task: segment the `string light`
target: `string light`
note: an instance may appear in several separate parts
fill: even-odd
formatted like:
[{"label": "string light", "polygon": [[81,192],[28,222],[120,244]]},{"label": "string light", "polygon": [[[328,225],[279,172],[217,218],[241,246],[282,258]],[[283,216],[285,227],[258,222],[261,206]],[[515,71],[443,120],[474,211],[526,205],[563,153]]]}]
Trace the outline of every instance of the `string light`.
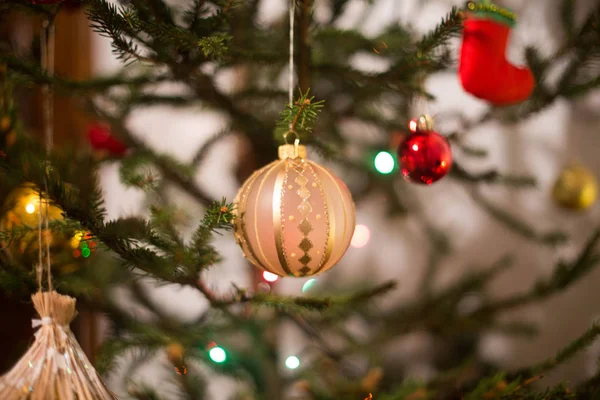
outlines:
[{"label": "string light", "polygon": [[351,246],[355,248],[361,248],[367,245],[370,239],[370,229],[365,225],[358,224],[360,225],[356,225],[354,233],[351,242]]},{"label": "string light", "polygon": [[316,284],[317,280],[316,278],[311,278],[305,282],[302,288],[302,293],[304,293],[308,291]]},{"label": "string light", "polygon": [[418,119],[414,118],[409,122],[409,128],[410,132],[415,133],[417,130],[417,120]]},{"label": "string light", "polygon": [[380,151],[376,156],[374,160],[374,165],[377,171],[382,174],[389,174],[394,170],[395,166],[395,160],[392,154],[386,151]]},{"label": "string light", "polygon": [[33,214],[35,211],[35,204],[31,203],[28,203],[25,208],[26,212],[29,214]]},{"label": "string light", "polygon": [[226,360],[227,356],[227,355],[224,349],[218,346],[214,346],[216,347],[211,348],[209,352],[209,356],[213,362],[218,363],[222,363]]},{"label": "string light", "polygon": [[266,271],[264,271],[263,274],[263,279],[267,281],[268,282],[276,282],[279,278],[279,276],[270,272]]},{"label": "string light", "polygon": [[285,364],[288,369],[293,369],[291,370],[298,368],[300,364],[300,360],[295,356],[290,356],[285,360]]},{"label": "string light", "polygon": [[81,242],[83,237],[83,232],[81,231],[77,231],[71,239],[70,244],[73,249],[75,249],[79,248]]}]

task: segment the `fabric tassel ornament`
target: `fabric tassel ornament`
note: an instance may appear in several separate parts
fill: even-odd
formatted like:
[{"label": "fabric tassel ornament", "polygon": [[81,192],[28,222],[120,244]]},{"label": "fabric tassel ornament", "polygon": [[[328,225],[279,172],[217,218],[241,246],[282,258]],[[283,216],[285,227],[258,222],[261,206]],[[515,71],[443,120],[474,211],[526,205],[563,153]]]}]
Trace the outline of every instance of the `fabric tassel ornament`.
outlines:
[{"label": "fabric tassel ornament", "polygon": [[502,106],[519,103],[527,99],[533,91],[534,85],[534,79],[531,70],[525,67],[516,67],[508,62],[505,55],[510,31],[515,22],[515,15],[510,11],[486,2],[481,3],[469,2],[467,6],[467,15],[464,25],[463,39],[460,56],[459,75],[463,88],[468,92],[495,105]]},{"label": "fabric tassel ornament", "polygon": [[76,315],[76,299],[60,294],[54,291],[44,292],[39,291],[32,296],[34,306],[41,319],[32,322],[34,328],[39,328],[35,335],[35,340],[32,346],[9,372],[0,378],[0,399],[5,400],[111,400],[116,399],[105,386],[98,374],[89,361],[69,328],[70,323]]}]

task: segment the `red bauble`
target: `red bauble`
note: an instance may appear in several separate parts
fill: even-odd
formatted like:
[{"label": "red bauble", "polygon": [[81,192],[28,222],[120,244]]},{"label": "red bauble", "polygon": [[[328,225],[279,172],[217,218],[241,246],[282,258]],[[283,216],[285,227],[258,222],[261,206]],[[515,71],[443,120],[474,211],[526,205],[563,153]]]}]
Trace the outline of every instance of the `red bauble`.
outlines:
[{"label": "red bauble", "polygon": [[111,154],[117,156],[123,156],[127,150],[127,146],[119,140],[112,136],[108,127],[102,124],[92,124],[88,129],[88,139],[92,147],[96,150],[106,150]]},{"label": "red bauble", "polygon": [[505,54],[511,27],[514,22],[514,17],[511,12],[493,5],[470,2],[468,8],[475,12],[468,12],[466,21],[464,23],[463,39],[460,56],[459,75],[464,89],[468,92],[495,105],[508,105],[518,103],[527,99],[533,90],[534,86],[534,79],[531,70],[525,67],[516,67],[508,62]]},{"label": "red bauble", "polygon": [[429,185],[445,176],[451,168],[452,162],[452,155],[450,146],[448,141],[445,137],[434,131],[417,131],[406,138],[401,144],[398,150],[398,157],[400,164],[402,173],[407,181]]}]

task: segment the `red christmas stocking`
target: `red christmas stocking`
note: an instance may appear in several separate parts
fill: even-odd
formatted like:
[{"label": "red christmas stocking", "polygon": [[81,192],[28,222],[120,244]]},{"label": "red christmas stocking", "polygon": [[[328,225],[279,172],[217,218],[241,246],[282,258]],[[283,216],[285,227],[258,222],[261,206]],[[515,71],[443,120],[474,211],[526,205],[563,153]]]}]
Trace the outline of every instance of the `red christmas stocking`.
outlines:
[{"label": "red christmas stocking", "polygon": [[468,8],[467,18],[464,24],[464,32],[461,50],[459,72],[461,82],[465,90],[477,97],[486,100],[495,105],[508,105],[518,103],[528,98],[534,88],[534,80],[530,69],[516,67],[507,61],[505,55],[510,30],[514,22],[514,13],[491,4],[474,3],[470,2]]}]

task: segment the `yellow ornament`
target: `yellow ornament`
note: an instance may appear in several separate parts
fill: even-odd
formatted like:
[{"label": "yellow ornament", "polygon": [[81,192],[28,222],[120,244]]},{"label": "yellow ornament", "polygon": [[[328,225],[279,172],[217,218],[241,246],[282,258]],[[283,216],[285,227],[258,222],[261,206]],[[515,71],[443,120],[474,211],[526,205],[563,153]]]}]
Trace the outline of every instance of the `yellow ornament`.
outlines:
[{"label": "yellow ornament", "polygon": [[575,165],[565,168],[559,176],[553,188],[552,196],[559,206],[570,209],[577,210],[584,210],[591,206],[596,201],[598,189],[596,178],[592,173],[582,166]]},{"label": "yellow ornament", "polygon": [[[2,246],[8,256],[13,262],[23,265],[35,265],[38,259],[39,249],[39,217],[40,206],[45,217],[47,207],[49,223],[63,221],[62,210],[53,204],[48,205],[48,200],[43,198],[40,200],[39,192],[33,184],[27,184],[13,190],[7,197],[4,203],[2,216],[0,220],[0,230],[9,237],[3,238]],[[65,233],[58,233],[43,229],[43,242],[50,241],[52,260],[60,273],[68,273],[77,269],[78,265],[74,263],[72,246],[79,245],[83,235],[78,232],[70,236]]]},{"label": "yellow ornament", "polygon": [[350,244],[355,226],[355,207],[350,193],[344,183],[330,171],[314,162],[306,159],[306,147],[299,145],[284,145],[279,147],[279,159],[253,173],[242,186],[236,197],[235,237],[245,256],[255,265],[265,270],[280,276],[309,276],[324,272],[334,266],[342,257]]}]

